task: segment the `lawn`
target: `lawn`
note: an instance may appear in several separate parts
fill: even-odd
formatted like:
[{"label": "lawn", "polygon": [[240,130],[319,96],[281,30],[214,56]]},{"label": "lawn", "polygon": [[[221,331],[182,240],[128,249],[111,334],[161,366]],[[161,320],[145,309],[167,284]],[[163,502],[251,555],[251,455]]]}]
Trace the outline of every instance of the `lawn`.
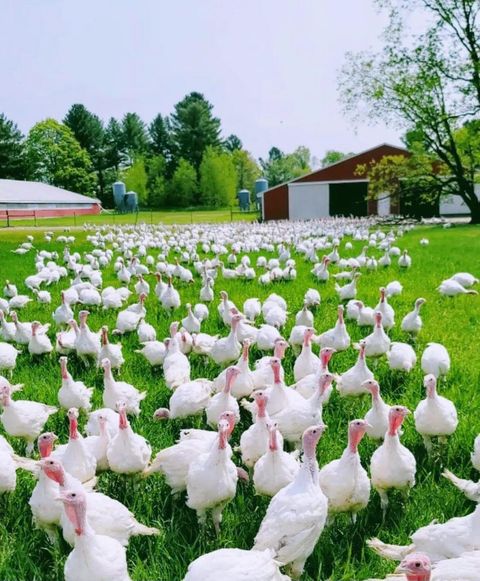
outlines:
[{"label": "lawn", "polygon": [[[156,224],[160,223],[167,224],[212,223],[232,221],[252,221],[258,219],[260,213],[252,212],[246,213],[228,209],[212,210],[194,210],[141,211],[129,214],[118,214],[112,211],[105,211],[98,215],[84,216],[67,216],[59,218],[38,218],[35,223],[34,218],[11,219],[10,226],[17,227],[45,228],[56,227],[79,227],[85,222],[92,224],[107,224],[111,225],[132,224]],[[0,222],[0,227],[7,227],[6,219],[2,218]]]},{"label": "lawn", "polygon": [[[456,403],[460,419],[459,427],[444,449],[437,449],[428,457],[410,418],[406,423],[402,440],[414,453],[418,464],[417,483],[406,502],[401,495],[393,495],[384,524],[378,496],[373,490],[368,508],[360,513],[355,525],[343,514],[325,529],[306,568],[303,580],[357,581],[391,572],[394,564],[383,561],[365,547],[365,540],[375,535],[388,542],[407,544],[409,534],[435,519],[441,521],[471,512],[474,506],[440,476],[444,466],[464,477],[476,477],[469,460],[473,439],[480,430],[479,410],[480,362],[478,343],[480,324],[480,297],[462,296],[452,299],[441,297],[435,289],[441,281],[459,270],[480,274],[480,228],[464,226],[446,230],[440,227],[419,227],[398,240],[399,247],[408,249],[414,262],[410,269],[402,272],[397,265],[361,276],[358,297],[372,307],[378,302],[378,287],[398,278],[404,286],[403,294],[390,300],[396,312],[396,325],[390,334],[392,340],[408,341],[399,328],[402,317],[411,310],[414,300],[421,296],[428,300],[422,312],[424,327],[414,346],[419,356],[428,341],[442,342],[450,352],[452,367],[439,392]],[[236,498],[226,507],[220,535],[216,538],[212,525],[199,529],[194,512],[185,506],[185,497],[173,498],[161,475],[148,478],[120,476],[109,472],[100,476],[98,489],[120,500],[134,512],[139,521],[163,529],[159,537],[132,538],[128,550],[129,571],[135,581],[179,581],[191,561],[200,555],[220,547],[250,548],[269,500],[255,496],[251,484],[239,483]],[[0,577],[1,581],[40,580],[56,581],[63,578],[63,565],[70,548],[59,538],[59,543],[51,544],[44,533],[33,528],[28,499],[35,482],[31,475],[18,471],[17,491],[0,497]],[[134,429],[148,438],[155,452],[175,442],[180,428],[205,425],[201,418],[161,423],[152,420],[154,409],[167,405],[170,394],[163,381],[161,369],[154,370],[133,350],[138,348],[136,333],[122,338],[126,360],[120,378],[148,392],[140,417],[131,421]],[[319,333],[333,326],[338,300],[331,280],[325,285],[316,285],[302,256],[296,254],[298,280],[262,287],[255,281],[217,280],[215,292],[225,289],[239,307],[248,296],[264,299],[273,291],[286,298],[291,315],[283,333],[287,339],[297,311],[301,308],[304,292],[310,287],[319,288],[323,301],[315,316],[315,326]],[[347,421],[364,415],[370,405],[369,398],[342,399],[335,392],[323,415],[328,428],[317,449],[320,465],[340,456],[345,446]],[[56,355],[33,359],[26,352],[19,356],[13,382],[26,384],[21,397],[56,404],[60,377]],[[424,395],[420,365],[408,375],[390,371],[384,358],[374,370],[386,402],[403,404],[413,410]],[[20,292],[24,292],[23,279],[34,271],[34,252],[20,257],[10,252],[31,232],[15,230],[0,230],[0,273],[18,284]],[[72,375],[95,388],[94,407],[102,406],[102,373],[71,356],[69,366]],[[65,280],[51,290],[53,297],[52,307],[31,303],[21,312],[21,320],[51,322],[51,312],[59,303],[59,292],[69,283]],[[147,321],[156,326],[158,339],[167,336],[171,318],[163,312],[154,294],[147,299]],[[220,368],[192,355],[192,377],[215,377]],[[355,362],[356,352],[351,348],[334,356],[331,368],[342,373]],[[116,315],[111,311],[93,310],[88,324],[95,330],[105,323],[113,329]],[[202,332],[227,334],[218,317],[215,299]],[[64,411],[52,417],[47,426],[66,441],[68,430]],[[198,302],[199,279],[191,286],[178,285],[183,303]],[[363,463],[367,467],[375,445],[366,439],[359,445]],[[84,232],[76,232],[75,251],[91,250]],[[348,328],[353,342],[370,332],[348,321]],[[293,383],[293,354],[289,349],[285,363],[287,384]],[[353,250],[340,249],[343,257],[358,256],[363,243],[355,241]],[[234,445],[249,422],[246,414],[232,436]],[[37,248],[45,248],[41,228],[32,230]],[[117,283],[110,266],[104,273],[104,286]],[[63,246],[53,241],[48,247],[62,252]],[[24,453],[23,443],[14,441],[17,452]],[[423,236],[430,240],[429,247],[418,244]],[[175,318],[186,316],[182,305]],[[252,359],[260,356],[254,349]],[[147,277],[153,288],[153,276]]]}]

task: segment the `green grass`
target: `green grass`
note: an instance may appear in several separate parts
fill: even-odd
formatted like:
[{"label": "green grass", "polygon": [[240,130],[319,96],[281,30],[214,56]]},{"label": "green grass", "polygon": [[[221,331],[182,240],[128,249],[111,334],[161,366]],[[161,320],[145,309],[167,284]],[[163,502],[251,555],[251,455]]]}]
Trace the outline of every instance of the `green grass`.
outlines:
[{"label": "green grass", "polygon": [[[362,275],[359,285],[359,297],[371,306],[377,303],[379,286],[397,278],[404,286],[403,294],[390,300],[396,311],[396,328],[390,333],[393,340],[409,340],[399,329],[401,318],[410,310],[415,299],[422,295],[428,301],[422,312],[424,327],[415,345],[419,356],[428,341],[442,342],[450,352],[453,367],[439,390],[457,404],[460,420],[459,428],[444,450],[436,450],[432,457],[427,456],[411,419],[406,422],[403,441],[415,454],[418,464],[417,483],[406,503],[399,495],[392,495],[386,520],[383,526],[378,495],[372,491],[369,507],[361,513],[354,526],[346,516],[340,516],[323,532],[315,551],[308,561],[303,579],[344,581],[382,575],[393,570],[393,563],[383,561],[366,548],[364,540],[377,535],[387,542],[406,543],[411,532],[435,519],[441,521],[470,512],[474,506],[439,475],[445,466],[464,477],[476,477],[468,460],[474,437],[480,431],[479,410],[480,364],[478,345],[480,314],[480,298],[472,296],[462,296],[452,299],[441,297],[435,290],[441,280],[458,271],[479,271],[480,229],[476,227],[456,227],[448,230],[437,228],[419,228],[405,235],[398,243],[409,250],[413,259],[413,267],[404,273],[396,266]],[[250,548],[269,500],[254,496],[251,484],[239,483],[237,496],[226,508],[220,536],[216,537],[211,526],[200,530],[193,511],[186,507],[184,497],[173,498],[162,477],[157,475],[144,480],[139,477],[125,477],[109,473],[100,475],[99,489],[126,504],[143,523],[162,527],[163,534],[156,538],[133,538],[128,549],[129,569],[134,580],[176,581],[182,578],[190,561],[204,553],[222,547]],[[52,546],[43,533],[33,528],[27,501],[34,485],[33,477],[19,470],[17,491],[0,497],[0,580],[5,581],[63,579],[63,563],[70,549],[62,541]],[[170,394],[164,384],[161,370],[152,370],[144,358],[132,352],[137,346],[135,334],[123,338],[126,361],[121,378],[148,392],[140,418],[132,420],[134,429],[149,439],[155,452],[174,442],[181,427],[203,426],[201,418],[157,424],[151,418],[156,407],[167,405]],[[369,399],[341,399],[335,392],[323,415],[328,428],[318,447],[319,462],[325,463],[339,456],[346,444],[346,427],[349,420],[363,415],[369,407]],[[257,296],[263,300],[271,291],[284,295],[293,316],[300,309],[304,292],[310,287],[317,287],[302,256],[296,256],[298,271],[298,280],[261,288],[255,281],[217,281],[216,290],[226,289],[239,307],[247,297]],[[33,359],[25,352],[18,359],[13,381],[26,384],[22,396],[56,405],[60,383],[57,356]],[[422,373],[419,366],[409,375],[391,372],[383,359],[375,370],[386,401],[405,404],[413,410],[423,396]],[[22,280],[33,271],[33,252],[19,257],[9,252],[25,239],[27,231],[0,231],[0,267],[2,275],[14,280],[24,292]],[[322,303],[315,316],[316,330],[322,331],[333,326],[336,314],[337,298],[331,281],[320,287]],[[93,367],[87,368],[72,355],[69,366],[72,374],[95,388],[94,405],[101,406],[102,374]],[[152,294],[147,301],[147,320],[157,328],[158,338],[166,336],[170,321]],[[51,309],[31,302],[21,313],[21,319],[51,321]],[[219,370],[214,364],[192,356],[192,377],[213,377]],[[344,372],[354,361],[357,353],[351,349],[333,357],[333,371]],[[66,441],[67,425],[64,412],[51,417],[47,427]],[[105,323],[114,326],[115,313],[93,312],[88,323],[95,330]],[[207,332],[226,332],[217,319],[216,300],[203,330]],[[199,281],[181,289],[182,302],[198,302]],[[367,466],[375,445],[364,440],[360,447],[363,464]],[[349,322],[348,326],[353,342],[368,333]],[[285,363],[288,384],[292,382],[293,354],[289,351]],[[81,231],[74,246],[81,251],[90,249]],[[54,307],[58,304],[60,288],[69,284],[63,281],[52,290]],[[237,443],[241,432],[248,424],[244,416],[233,437],[233,444]],[[341,251],[344,256],[357,256],[362,243],[355,243],[352,252]],[[39,229],[33,231],[38,247],[45,247]],[[104,285],[116,282],[108,270],[104,275]],[[423,235],[430,239],[429,247],[420,247],[419,240]],[[24,452],[23,443],[13,442],[18,452]],[[288,337],[293,320],[291,316],[284,334]],[[61,251],[61,245],[53,242],[51,248]],[[184,317],[183,307],[175,317]]]},{"label": "green grass", "polygon": [[[59,218],[37,218],[36,227],[40,228],[59,227],[80,227],[85,221],[89,224],[107,224],[111,225],[132,224],[156,224],[160,223],[167,224],[212,223],[235,221],[253,221],[258,219],[259,214],[255,212],[242,213],[237,210],[223,209],[219,210],[175,210],[153,211],[141,211],[136,214],[117,214],[111,211],[103,212],[97,215],[85,216],[67,216]],[[35,228],[35,221],[33,217],[18,219],[10,219],[10,227],[24,227]],[[5,218],[0,220],[0,228],[8,226]]]}]

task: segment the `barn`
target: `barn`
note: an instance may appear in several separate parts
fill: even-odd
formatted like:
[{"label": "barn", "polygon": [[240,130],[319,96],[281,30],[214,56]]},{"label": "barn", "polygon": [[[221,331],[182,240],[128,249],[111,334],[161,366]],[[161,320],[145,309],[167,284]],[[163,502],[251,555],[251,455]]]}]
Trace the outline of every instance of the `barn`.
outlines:
[{"label": "barn", "polygon": [[368,180],[355,174],[358,165],[380,160],[385,155],[410,155],[406,149],[387,144],[383,144],[347,158],[285,183],[273,187],[265,191],[263,195],[262,216],[264,220],[274,220],[289,219],[294,220],[318,218],[339,215],[345,215],[364,216],[372,214],[386,215],[400,213],[398,201],[391,200],[387,195],[377,200],[367,200],[368,186]]},{"label": "barn", "polygon": [[11,219],[34,216],[39,218],[98,214],[101,210],[101,204],[98,199],[85,196],[64,189],[40,182],[0,179],[0,219]]}]

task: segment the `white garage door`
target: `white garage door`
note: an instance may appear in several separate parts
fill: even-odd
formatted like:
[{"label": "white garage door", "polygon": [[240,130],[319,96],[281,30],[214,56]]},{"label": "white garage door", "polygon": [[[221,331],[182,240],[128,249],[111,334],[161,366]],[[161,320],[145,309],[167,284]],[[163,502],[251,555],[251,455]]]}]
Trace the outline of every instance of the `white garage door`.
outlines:
[{"label": "white garage door", "polygon": [[329,185],[324,183],[294,183],[288,185],[289,207],[289,218],[292,220],[315,219],[329,216]]}]

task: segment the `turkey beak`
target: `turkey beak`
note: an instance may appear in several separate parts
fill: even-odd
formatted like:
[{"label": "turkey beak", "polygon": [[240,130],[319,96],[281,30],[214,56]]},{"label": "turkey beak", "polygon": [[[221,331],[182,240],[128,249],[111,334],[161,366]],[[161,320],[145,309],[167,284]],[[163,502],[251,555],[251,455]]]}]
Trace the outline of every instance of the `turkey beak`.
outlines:
[{"label": "turkey beak", "polygon": [[406,574],[410,572],[410,570],[404,565],[403,560],[395,570],[395,574]]}]

